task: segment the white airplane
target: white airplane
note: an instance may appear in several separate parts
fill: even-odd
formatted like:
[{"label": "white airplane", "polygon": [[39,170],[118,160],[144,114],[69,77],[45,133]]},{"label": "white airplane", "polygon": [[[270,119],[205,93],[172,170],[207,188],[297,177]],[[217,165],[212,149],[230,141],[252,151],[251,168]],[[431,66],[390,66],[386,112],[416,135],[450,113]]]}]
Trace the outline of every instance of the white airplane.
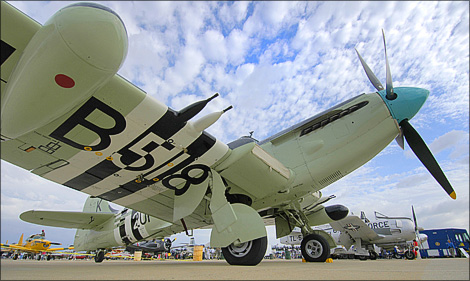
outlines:
[{"label": "white airplane", "polygon": [[[418,230],[424,230],[420,226],[418,228],[413,208],[413,219],[406,217],[392,217],[384,215],[376,211],[374,219],[370,220],[366,217],[365,213],[361,211],[361,217],[350,215],[341,220],[329,223],[329,226],[319,226],[318,228],[322,229],[332,236],[337,244],[342,246],[337,249],[341,250],[343,246],[348,251],[362,259],[369,258],[374,261],[377,257],[374,245],[390,251],[396,246],[400,248],[408,248],[413,240],[417,240],[421,244],[427,240],[427,234],[419,234]],[[299,245],[302,240],[302,233],[294,230],[291,234],[280,239],[280,243],[291,245]],[[415,259],[415,254],[410,250],[405,250],[405,257],[408,259]]]},{"label": "white airplane", "polygon": [[126,57],[128,44],[127,33],[121,18],[108,7],[95,3],[74,3],[58,11],[42,26],[2,0],[1,5],[1,159],[65,186],[171,223],[171,232],[176,233],[190,229],[212,226],[210,242],[212,247],[221,247],[227,263],[237,265],[256,265],[262,260],[267,246],[267,234],[263,219],[274,219],[277,237],[288,235],[296,226],[301,228],[304,237],[301,246],[303,257],[310,262],[324,262],[336,243],[326,232],[310,228],[344,218],[348,212],[346,207],[339,205],[323,207],[320,190],[352,172],[373,158],[396,138],[403,149],[404,138],[418,157],[449,195],[455,200],[455,192],[424,142],[409,122],[418,112],[430,94],[428,90],[412,87],[393,87],[388,61],[386,56],[387,79],[385,89],[359,54],[359,59],[377,92],[355,96],[317,115],[259,142],[248,136],[227,144],[223,143],[204,131],[232,107],[192,120],[216,95],[190,105],[179,111],[173,110],[116,74]]}]

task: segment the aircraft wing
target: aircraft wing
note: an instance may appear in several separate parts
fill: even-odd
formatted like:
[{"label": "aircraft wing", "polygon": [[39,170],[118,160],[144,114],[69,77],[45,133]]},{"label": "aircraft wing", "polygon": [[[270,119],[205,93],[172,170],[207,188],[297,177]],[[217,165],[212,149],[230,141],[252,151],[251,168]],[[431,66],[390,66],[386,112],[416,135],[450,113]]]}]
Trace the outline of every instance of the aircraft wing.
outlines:
[{"label": "aircraft wing", "polygon": [[114,217],[114,214],[110,213],[65,212],[66,211],[41,211],[32,210],[21,213],[20,218],[24,221],[41,225],[59,227],[67,228],[84,229],[94,229],[96,228],[108,220]]},{"label": "aircraft wing", "polygon": [[64,250],[72,250],[75,248],[72,246],[70,247],[55,248],[51,248],[46,251],[47,252],[52,252]]},{"label": "aircraft wing", "polygon": [[5,244],[2,243],[1,245],[0,243],[1,247],[2,247],[6,249],[17,250],[29,252],[37,252],[39,251],[35,250],[21,246],[17,245],[13,245]]},{"label": "aircraft wing", "polygon": [[53,252],[61,250],[70,250],[74,249],[74,247],[70,247],[54,248],[50,248],[46,250],[39,250],[21,246],[17,245],[15,245],[1,244],[1,247],[8,249],[21,251],[24,252],[36,253],[41,252]]},{"label": "aircraft wing", "polygon": [[[50,98],[47,105],[50,121],[18,137],[10,138],[5,134],[6,130],[2,124],[2,137],[9,139],[1,143],[2,159],[62,185],[150,215],[166,221],[173,221],[174,199],[177,188],[184,194],[184,187],[195,178],[207,177],[207,172],[229,152],[229,147],[204,131],[204,124],[190,121],[211,99],[191,105],[179,111],[172,110],[117,74],[111,77],[99,89],[77,87],[81,84],[86,84],[89,79],[83,69],[79,73],[69,67],[64,68],[58,57],[34,75],[53,75],[45,80],[37,78],[34,83],[49,80],[52,84],[42,85],[59,95],[66,94],[63,82],[54,82],[57,73],[66,73],[75,80],[76,94],[89,91],[88,96],[75,104],[70,110],[54,119],[54,112],[64,106],[56,103],[56,99]],[[9,90],[9,84],[15,76],[14,68],[20,60],[21,53],[26,54],[27,45],[42,26],[2,0],[1,5],[1,26],[2,60],[1,69],[2,103]],[[191,214],[184,217],[189,229],[207,225],[199,214]],[[70,223],[68,227],[85,226],[90,217],[80,217],[67,213],[70,218],[79,220]],[[183,230],[182,223],[177,219],[172,230],[179,232]],[[206,210],[202,205],[194,213],[202,213]],[[35,94],[33,90],[41,86],[31,87],[31,98]],[[198,202],[193,203],[195,209],[202,199],[203,193]],[[38,52],[45,52],[48,48],[38,48]],[[8,122],[17,122],[15,118],[10,118]],[[17,128],[26,124],[19,122]],[[2,109],[2,120],[6,113]],[[64,220],[56,223],[67,224]],[[36,105],[34,111],[42,106]],[[50,48],[58,47],[52,44]]]},{"label": "aircraft wing", "polygon": [[330,222],[331,227],[335,230],[340,232],[349,234],[353,239],[360,239],[363,241],[368,241],[368,242],[376,240],[383,238],[384,237],[380,236],[375,232],[363,221],[357,216],[352,216],[350,215],[343,219],[338,221]]}]

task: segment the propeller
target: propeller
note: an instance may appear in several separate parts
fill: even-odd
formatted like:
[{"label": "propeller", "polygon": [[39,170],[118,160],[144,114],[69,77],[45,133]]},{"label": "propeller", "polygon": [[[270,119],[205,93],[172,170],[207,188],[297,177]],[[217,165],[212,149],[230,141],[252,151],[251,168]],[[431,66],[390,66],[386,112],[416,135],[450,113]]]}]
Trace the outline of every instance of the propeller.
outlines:
[{"label": "propeller", "polygon": [[391,73],[387,55],[386,45],[385,36],[383,29],[382,30],[384,45],[385,54],[386,64],[386,97],[388,100],[392,100],[396,99],[397,95],[394,93],[393,88]]},{"label": "propeller", "polygon": [[172,244],[176,239],[175,237],[173,240],[171,240],[168,238],[165,239],[163,239],[164,243],[164,247],[168,252],[171,248]]},{"label": "propeller", "polygon": [[417,243],[418,242],[420,250],[421,249],[423,248],[420,237],[418,236],[420,235],[419,232],[419,228],[418,226],[416,217],[413,205],[412,206],[412,210],[413,220],[415,228],[415,234]]},{"label": "propeller", "polygon": [[443,188],[451,198],[456,199],[456,194],[448,180],[427,146],[424,141],[415,129],[411,125],[406,119],[399,123],[401,127],[406,140],[411,149],[436,180]]},{"label": "propeller", "polygon": [[[441,186],[452,199],[456,199],[456,194],[448,180],[437,162],[422,138],[412,126],[409,121],[420,108],[422,104],[413,101],[413,98],[418,95],[423,95],[422,92],[427,90],[415,88],[407,88],[401,87],[403,98],[396,99],[398,96],[393,87],[392,78],[387,55],[386,44],[384,31],[382,28],[383,39],[385,52],[386,68],[386,84],[384,101],[391,109],[391,102],[393,101],[395,114],[401,118],[393,116],[399,122],[400,132],[396,138],[398,145],[404,150],[404,139],[418,158]],[[360,61],[372,85],[379,91],[385,90],[383,86],[356,49]],[[427,97],[427,93],[424,98],[421,97],[423,104]]]}]

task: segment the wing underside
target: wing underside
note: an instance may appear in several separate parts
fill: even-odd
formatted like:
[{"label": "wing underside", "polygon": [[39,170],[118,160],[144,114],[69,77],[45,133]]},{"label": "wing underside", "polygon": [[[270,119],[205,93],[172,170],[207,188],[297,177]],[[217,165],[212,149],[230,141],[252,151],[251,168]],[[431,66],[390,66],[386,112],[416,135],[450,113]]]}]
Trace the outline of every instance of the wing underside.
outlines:
[{"label": "wing underside", "polygon": [[90,213],[74,212],[52,211],[39,211],[31,210],[33,211],[28,211],[21,214],[20,217],[24,221],[41,225],[57,227],[69,228],[82,229],[94,229],[98,227],[115,216],[111,213]]},{"label": "wing underside", "polygon": [[343,219],[338,221],[330,222],[331,227],[335,230],[341,232],[346,233],[353,239],[359,239],[369,242],[383,238],[375,232],[365,223],[359,217],[355,216],[348,216]]},{"label": "wing underside", "polygon": [[[175,191],[183,186],[199,173],[203,175],[229,152],[228,147],[204,131],[196,131],[190,120],[197,113],[194,106],[178,111],[172,110],[117,74],[92,94],[90,98],[76,105],[73,109],[45,125],[18,137],[1,143],[2,159],[47,179],[85,193],[150,215],[166,221],[172,221],[173,215]],[[2,95],[9,86],[8,81],[16,72],[14,68],[28,43],[42,26],[2,0],[2,34]],[[65,227],[90,227],[90,216],[67,214],[72,220],[70,223],[57,217],[49,217],[51,225]],[[195,228],[207,225],[206,218],[201,217],[206,211],[204,202],[190,215],[185,218],[187,228]],[[182,223],[176,220],[171,231],[183,231]],[[4,46],[12,46],[11,55],[3,57]],[[54,83],[54,76],[46,80]],[[44,224],[46,217],[39,223]],[[95,216],[95,222],[99,219]]]}]

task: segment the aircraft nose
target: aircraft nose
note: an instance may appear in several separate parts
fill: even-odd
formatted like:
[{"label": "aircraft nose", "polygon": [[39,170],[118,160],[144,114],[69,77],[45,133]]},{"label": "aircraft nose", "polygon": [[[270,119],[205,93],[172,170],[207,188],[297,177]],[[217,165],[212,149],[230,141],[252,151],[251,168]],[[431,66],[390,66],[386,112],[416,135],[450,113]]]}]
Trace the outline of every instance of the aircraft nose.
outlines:
[{"label": "aircraft nose", "polygon": [[427,241],[428,237],[426,234],[420,233],[419,236],[420,241],[423,242]]},{"label": "aircraft nose", "polygon": [[397,120],[398,123],[406,119],[408,120],[412,119],[421,108],[427,99],[429,95],[429,91],[425,89],[413,87],[397,87],[393,89],[397,96],[395,99],[391,100],[387,99],[386,96],[385,90],[379,92],[379,93],[389,109],[391,113],[393,118]]}]

